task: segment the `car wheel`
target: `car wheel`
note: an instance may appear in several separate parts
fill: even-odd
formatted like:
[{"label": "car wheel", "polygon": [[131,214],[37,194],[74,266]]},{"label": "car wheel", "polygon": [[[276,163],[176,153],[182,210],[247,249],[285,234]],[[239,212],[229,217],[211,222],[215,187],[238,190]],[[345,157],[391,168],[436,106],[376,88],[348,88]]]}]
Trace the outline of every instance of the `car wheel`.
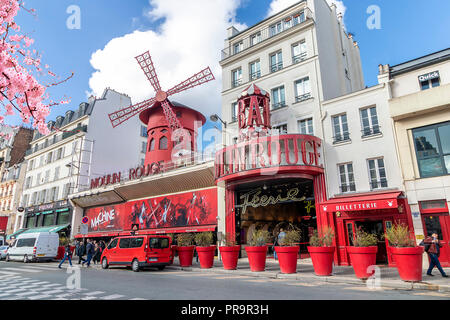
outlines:
[{"label": "car wheel", "polygon": [[28,257],[27,255],[24,255],[23,261],[24,263],[28,263],[29,262]]},{"label": "car wheel", "polygon": [[109,265],[108,266],[108,262],[106,258],[103,258],[102,263],[102,268],[104,269],[108,269]]},{"label": "car wheel", "polygon": [[134,259],[132,263],[132,270],[135,272],[139,272],[140,269],[138,260],[136,259]]},{"label": "car wheel", "polygon": [[158,270],[162,271],[163,269],[164,271],[165,266],[158,266]]}]

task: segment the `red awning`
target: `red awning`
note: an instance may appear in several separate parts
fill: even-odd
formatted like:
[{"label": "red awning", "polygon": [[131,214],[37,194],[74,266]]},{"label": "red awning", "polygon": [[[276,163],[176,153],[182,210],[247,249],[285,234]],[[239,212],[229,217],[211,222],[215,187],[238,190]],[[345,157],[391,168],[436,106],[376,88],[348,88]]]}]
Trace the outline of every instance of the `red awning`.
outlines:
[{"label": "red awning", "polygon": [[395,191],[397,192],[393,192],[372,194],[344,197],[340,197],[331,199],[320,204],[322,210],[326,212],[347,211],[360,211],[367,210],[386,209],[397,208],[398,204],[397,199],[403,192]]}]

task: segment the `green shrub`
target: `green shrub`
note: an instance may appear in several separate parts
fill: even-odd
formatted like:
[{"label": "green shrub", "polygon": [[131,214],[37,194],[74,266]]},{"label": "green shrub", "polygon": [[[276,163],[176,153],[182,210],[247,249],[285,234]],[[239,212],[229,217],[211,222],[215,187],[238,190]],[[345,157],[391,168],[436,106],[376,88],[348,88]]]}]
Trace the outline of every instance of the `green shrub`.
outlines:
[{"label": "green shrub", "polygon": [[378,239],[376,235],[377,234],[370,234],[364,231],[359,228],[356,232],[356,236],[354,240],[354,246],[357,247],[365,247],[376,246],[378,243]]},{"label": "green shrub", "polygon": [[252,234],[252,238],[250,242],[249,243],[250,246],[264,246],[270,241],[271,237],[269,232],[265,230],[259,229],[261,230],[254,230]]},{"label": "green shrub", "polygon": [[311,237],[309,242],[310,246],[315,247],[331,247],[333,244],[333,240],[335,236],[334,232],[331,228],[327,227],[322,233],[323,234],[319,234],[318,230],[315,230]]},{"label": "green shrub", "polygon": [[279,246],[293,246],[299,243],[301,238],[301,231],[298,229],[292,229],[284,232],[286,233],[285,237],[280,240]]},{"label": "green shrub", "polygon": [[194,241],[194,235],[191,233],[181,233],[177,235],[177,245],[181,247],[183,247],[192,246]]},{"label": "green shrub", "polygon": [[414,247],[415,245],[415,241],[410,238],[410,235],[408,226],[404,224],[397,224],[386,230],[386,237],[388,240],[390,246],[395,247]]},{"label": "green shrub", "polygon": [[232,233],[228,232],[226,233],[225,234],[225,239],[224,237],[225,246],[233,246],[237,245],[237,234],[234,234],[234,237]]},{"label": "green shrub", "polygon": [[198,246],[203,247],[207,247],[212,245],[213,243],[213,233],[211,232],[203,232],[199,233],[196,233],[194,237],[195,239],[195,244]]}]

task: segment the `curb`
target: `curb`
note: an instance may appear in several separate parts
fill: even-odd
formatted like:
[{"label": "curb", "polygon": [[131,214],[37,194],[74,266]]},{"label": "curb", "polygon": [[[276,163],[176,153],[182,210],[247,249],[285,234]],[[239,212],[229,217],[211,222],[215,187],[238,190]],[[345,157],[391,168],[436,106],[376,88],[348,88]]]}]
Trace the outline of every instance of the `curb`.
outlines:
[{"label": "curb", "polygon": [[[311,274],[298,273],[294,274],[284,274],[280,272],[267,271],[261,272],[255,272],[243,270],[226,270],[219,268],[202,269],[197,267],[183,267],[170,265],[172,266],[167,266],[168,269],[185,271],[189,272],[196,271],[200,271],[208,273],[213,273],[230,274],[253,277],[259,278],[280,279],[305,280],[305,279],[333,283],[354,284],[366,286],[366,280],[350,277],[326,276],[318,276]],[[437,285],[424,282],[407,282],[399,280],[381,280],[380,287],[383,288],[409,291],[416,290],[421,290],[443,292],[450,292],[450,285]]]}]

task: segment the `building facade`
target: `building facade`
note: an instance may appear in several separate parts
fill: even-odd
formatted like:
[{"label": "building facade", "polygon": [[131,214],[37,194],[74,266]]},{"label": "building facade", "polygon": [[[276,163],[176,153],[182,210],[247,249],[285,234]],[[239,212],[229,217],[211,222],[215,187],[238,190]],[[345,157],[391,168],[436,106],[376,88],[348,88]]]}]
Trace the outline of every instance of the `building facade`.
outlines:
[{"label": "building facade", "polygon": [[[91,177],[102,176],[114,167],[125,169],[142,163],[145,156],[145,148],[141,145],[146,142],[146,138],[138,121],[132,121],[118,130],[114,130],[108,119],[108,114],[122,107],[131,105],[131,99],[127,96],[106,88],[101,98],[91,98],[88,103],[81,103],[76,111],[68,110],[64,116],[58,116],[55,121],[49,121],[48,126],[51,131],[46,137],[36,132],[26,157],[28,164],[21,205],[24,209],[22,216],[23,223],[16,226],[16,231],[39,227],[57,227],[68,236],[72,235],[73,212],[74,208],[68,199],[69,194],[89,189]],[[127,135],[137,136],[134,142],[129,142]]]},{"label": "building facade", "polygon": [[450,218],[449,214],[450,190],[450,112],[449,104],[450,98],[450,48],[438,52],[393,66],[381,65],[379,78],[389,84],[390,93],[389,106],[390,114],[393,120],[396,142],[405,190],[411,210],[417,242],[433,232],[437,233],[444,244],[440,258],[444,266],[450,266]]}]

